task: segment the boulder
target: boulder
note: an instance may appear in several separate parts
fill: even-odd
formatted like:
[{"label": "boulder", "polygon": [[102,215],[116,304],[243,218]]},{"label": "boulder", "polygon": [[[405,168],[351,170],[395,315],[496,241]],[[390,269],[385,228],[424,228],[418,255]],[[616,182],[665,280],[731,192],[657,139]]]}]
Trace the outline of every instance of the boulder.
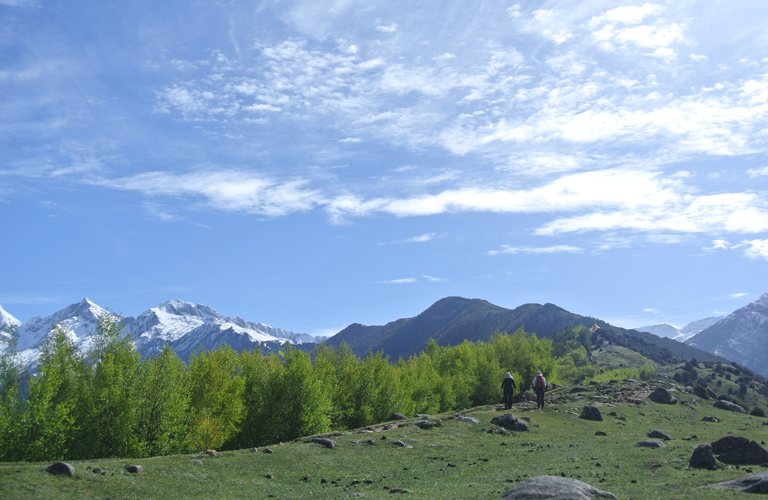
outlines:
[{"label": "boulder", "polygon": [[666,446],[663,442],[655,440],[645,440],[637,443],[636,445],[641,447],[656,448],[665,448]]},{"label": "boulder", "polygon": [[717,396],[717,400],[724,401],[733,402],[733,397],[726,393],[724,393]]},{"label": "boulder", "polygon": [[668,390],[662,387],[657,387],[655,391],[649,395],[649,399],[655,403],[664,404],[674,405],[678,402],[676,398],[674,398]]},{"label": "boulder", "polygon": [[403,442],[399,440],[395,440],[391,442],[393,444],[404,448],[411,449],[413,448],[413,445],[410,445]]},{"label": "boulder", "polygon": [[723,482],[705,486],[702,488],[721,489],[731,489],[749,493],[768,494],[768,471],[764,471],[759,473]]},{"label": "boulder", "polygon": [[419,428],[423,430],[430,430],[434,427],[437,427],[441,425],[440,422],[435,422],[424,420],[423,420],[416,422],[414,425]]},{"label": "boulder", "polygon": [[742,447],[747,445],[750,440],[744,437],[730,436],[726,436],[712,443],[713,452],[716,454],[720,454],[735,450]]},{"label": "boulder", "polygon": [[388,421],[399,420],[406,420],[407,418],[406,416],[401,413],[394,413],[389,417]]},{"label": "boulder", "polygon": [[716,466],[715,458],[710,444],[703,444],[696,446],[689,461],[689,466],[693,468],[705,468],[710,469]]},{"label": "boulder", "polygon": [[727,401],[723,400],[719,400],[713,404],[716,407],[722,409],[739,413],[746,414],[746,410],[740,406],[734,403]]},{"label": "boulder", "polygon": [[463,416],[457,416],[459,417],[455,417],[455,419],[464,422],[473,423],[477,424],[481,422],[477,419],[473,417]]},{"label": "boulder", "polygon": [[705,416],[700,420],[703,422],[710,422],[717,423],[721,421],[715,417],[709,416]]},{"label": "boulder", "polygon": [[494,418],[490,421],[492,423],[510,430],[517,431],[528,431],[528,426],[526,422],[518,418],[511,414],[507,413]]},{"label": "boulder", "polygon": [[768,452],[755,441],[751,441],[744,446],[724,453],[717,456],[718,460],[724,463],[738,465],[758,465],[768,463]]},{"label": "boulder", "polygon": [[665,440],[672,440],[676,439],[667,434],[657,430],[655,430],[646,434],[647,437],[652,438]]},{"label": "boulder", "polygon": [[586,405],[583,410],[579,418],[594,421],[603,421],[602,415],[600,411],[596,406]]},{"label": "boulder", "polygon": [[588,500],[596,498],[616,499],[616,496],[611,493],[600,490],[586,483],[575,479],[552,476],[537,476],[524,481],[514,488],[505,493],[501,498],[506,499],[536,499],[559,500]]},{"label": "boulder", "polygon": [[709,394],[706,389],[700,385],[696,385],[698,386],[693,387],[693,394],[702,399],[708,400],[710,398]]},{"label": "boulder", "polygon": [[200,453],[201,455],[203,454],[207,455],[211,457],[218,457],[218,453],[214,450],[206,450]]},{"label": "boulder", "polygon": [[138,465],[124,465],[124,470],[129,473],[141,475],[143,475],[143,471],[142,466]]},{"label": "boulder", "polygon": [[597,430],[594,435],[597,436],[607,436],[607,432],[601,430]]},{"label": "boulder", "polygon": [[571,394],[576,393],[589,392],[593,389],[589,389],[581,386],[574,386],[570,391]]},{"label": "boulder", "polygon": [[64,462],[55,462],[46,468],[46,472],[56,475],[63,474],[71,477],[74,476],[75,471],[73,466],[71,464]]},{"label": "boulder", "polygon": [[322,445],[330,449],[335,448],[336,444],[336,442],[330,439],[324,438],[311,438],[313,439],[305,440],[304,443],[317,443]]}]

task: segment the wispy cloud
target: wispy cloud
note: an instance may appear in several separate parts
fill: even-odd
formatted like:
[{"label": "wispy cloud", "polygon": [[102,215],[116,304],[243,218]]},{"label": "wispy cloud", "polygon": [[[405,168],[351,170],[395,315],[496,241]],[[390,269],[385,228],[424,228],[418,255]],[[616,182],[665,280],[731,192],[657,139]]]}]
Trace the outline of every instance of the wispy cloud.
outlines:
[{"label": "wispy cloud", "polygon": [[437,236],[437,233],[426,233],[421,235],[402,239],[396,240],[390,242],[382,243],[378,243],[378,245],[384,245],[404,243],[423,243],[429,241],[433,239]]},{"label": "wispy cloud", "polygon": [[398,279],[383,281],[380,283],[391,284],[408,284],[417,282],[417,278],[401,278],[403,279]]},{"label": "wispy cloud", "polygon": [[654,314],[658,314],[658,312],[656,309],[650,308],[646,308],[642,310],[644,311],[642,312]]},{"label": "wispy cloud", "polygon": [[422,279],[423,278],[430,282],[443,282],[450,281],[446,278],[439,278],[427,275],[422,275]]},{"label": "wispy cloud", "polygon": [[748,293],[735,293],[727,295],[728,298],[734,299],[743,297],[749,295]]},{"label": "wispy cloud", "polygon": [[493,250],[488,252],[488,255],[511,254],[527,253],[540,254],[565,253],[583,253],[585,249],[568,245],[558,245],[546,247],[515,247],[506,245],[502,245],[500,250]]},{"label": "wispy cloud", "polygon": [[745,255],[750,258],[763,258],[768,260],[768,239],[757,239],[749,241],[744,241],[740,246],[747,246],[744,252]]},{"label": "wispy cloud", "polygon": [[56,297],[34,293],[20,292],[22,293],[13,293],[0,295],[0,305],[13,304],[20,304],[27,305],[42,304],[55,303],[61,301],[60,297]]}]

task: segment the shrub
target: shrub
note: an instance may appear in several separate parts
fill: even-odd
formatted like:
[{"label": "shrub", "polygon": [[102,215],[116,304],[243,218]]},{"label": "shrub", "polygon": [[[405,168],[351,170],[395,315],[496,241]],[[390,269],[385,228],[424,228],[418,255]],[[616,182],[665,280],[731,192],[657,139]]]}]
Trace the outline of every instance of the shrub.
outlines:
[{"label": "shrub", "polygon": [[758,406],[755,406],[749,413],[749,415],[760,417],[765,417],[766,415],[764,409]]}]

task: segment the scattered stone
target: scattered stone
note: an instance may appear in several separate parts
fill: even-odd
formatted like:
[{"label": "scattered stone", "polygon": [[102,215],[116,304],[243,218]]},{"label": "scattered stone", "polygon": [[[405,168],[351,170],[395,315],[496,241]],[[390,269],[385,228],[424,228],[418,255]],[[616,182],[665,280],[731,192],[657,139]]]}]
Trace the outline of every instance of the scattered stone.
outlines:
[{"label": "scattered stone", "polygon": [[440,425],[439,423],[425,420],[417,421],[414,425],[419,428],[423,430],[430,430],[434,427],[436,427]]},{"label": "scattered stone", "polygon": [[579,386],[574,386],[570,391],[571,394],[578,393],[586,392],[590,392],[592,390],[587,388]]},{"label": "scattered stone", "polygon": [[336,446],[336,442],[330,439],[324,438],[311,438],[313,439],[305,440],[304,443],[317,443],[322,445],[330,449],[334,448]]},{"label": "scattered stone", "polygon": [[595,432],[595,436],[607,436],[607,432],[600,430]]},{"label": "scattered stone", "polygon": [[628,397],[627,402],[638,405],[642,404],[642,400],[640,399],[633,398],[629,398]]},{"label": "scattered stone", "polygon": [[490,430],[489,433],[494,433],[502,435],[508,435],[509,431],[508,430],[504,428],[499,426],[495,426],[494,429]]},{"label": "scattered stone", "polygon": [[717,456],[718,459],[722,462],[730,464],[751,465],[758,465],[768,463],[768,452],[757,443],[754,439],[744,446],[724,453]]},{"label": "scattered stone", "polygon": [[759,473],[723,482],[705,486],[702,488],[721,489],[731,489],[749,493],[768,494],[768,471],[764,471]]},{"label": "scattered stone", "polygon": [[667,434],[657,430],[655,430],[646,434],[647,437],[652,438],[665,440],[665,441],[669,440],[673,440],[676,439]]},{"label": "scattered stone", "polygon": [[721,421],[715,417],[709,416],[705,416],[700,420],[703,422],[711,422],[718,423]]},{"label": "scattered stone", "polygon": [[473,417],[461,416],[457,416],[459,417],[455,417],[455,419],[464,422],[472,423],[477,424],[481,422],[477,419]]},{"label": "scattered stone", "polygon": [[526,480],[503,495],[502,498],[507,499],[536,499],[559,500],[588,500],[596,498],[616,499],[616,496],[611,493],[600,490],[586,483],[575,479],[552,476],[538,476]]},{"label": "scattered stone", "polygon": [[703,444],[696,446],[689,461],[689,466],[693,468],[703,468],[712,469],[716,467],[715,458],[710,444]]},{"label": "scattered stone", "polygon": [[390,421],[397,420],[406,420],[407,418],[406,416],[401,413],[393,413],[389,418],[388,420]]},{"label": "scattered stone", "polygon": [[275,452],[269,448],[265,448],[263,451],[263,453],[271,454]]},{"label": "scattered stone", "polygon": [[734,403],[724,400],[720,400],[714,403],[715,407],[729,411],[732,411],[737,413],[746,414],[746,410],[742,407]]},{"label": "scattered stone", "polygon": [[657,387],[655,391],[649,395],[649,399],[655,403],[672,405],[677,404],[678,400],[672,396],[670,392],[666,389],[662,387]]},{"label": "scattered stone", "polygon": [[408,493],[410,492],[406,489],[398,488],[391,488],[389,491],[389,493]]},{"label": "scattered stone", "polygon": [[709,400],[710,398],[709,394],[706,389],[700,385],[694,386],[692,391],[694,395],[700,398],[705,400]]},{"label": "scattered stone", "polygon": [[628,378],[623,380],[625,382],[634,383],[638,383],[640,382],[634,379]]},{"label": "scattered stone", "polygon": [[203,462],[199,460],[193,460],[191,461],[192,465],[196,465],[201,466],[203,465]]},{"label": "scattered stone", "polygon": [[425,414],[418,414],[414,415],[418,418],[420,418],[423,420],[427,420],[431,417],[429,415]]},{"label": "scattered stone", "polygon": [[257,447],[253,447],[255,448],[253,448],[249,450],[253,452],[257,452],[259,451]]},{"label": "scattered stone", "polygon": [[496,424],[507,429],[515,431],[528,431],[528,426],[526,422],[518,418],[511,414],[507,413],[494,418],[490,420],[492,424]]},{"label": "scattered stone", "polygon": [[716,398],[720,401],[724,401],[733,402],[733,398],[729,394],[725,393],[721,394]]},{"label": "scattered stone", "polygon": [[63,474],[71,477],[74,476],[75,471],[73,466],[71,464],[64,462],[56,462],[47,467],[45,471],[51,474],[58,475]]},{"label": "scattered stone", "polygon": [[369,439],[365,442],[370,445],[374,445],[375,443],[376,442],[372,439]]},{"label": "scattered stone", "polygon": [[268,479],[273,479],[276,477],[273,474],[269,473],[264,476]]},{"label": "scattered stone", "polygon": [[655,440],[645,440],[637,443],[636,445],[641,447],[656,448],[665,448],[666,446],[663,442]]},{"label": "scattered stone", "polygon": [[392,444],[409,449],[413,449],[413,445],[410,445],[403,442],[399,440],[395,440],[391,442],[393,443]]},{"label": "scattered stone", "polygon": [[592,421],[603,421],[602,415],[600,411],[596,406],[586,405],[583,410],[579,418]]},{"label": "scattered stone", "polygon": [[211,457],[218,457],[218,453],[214,450],[206,450],[200,453],[201,455],[203,454],[207,455]]},{"label": "scattered stone", "polygon": [[531,418],[527,416],[522,416],[524,417],[520,417],[521,419],[526,421],[527,423],[531,423]]},{"label": "scattered stone", "polygon": [[143,475],[143,471],[142,466],[136,465],[125,465],[124,468],[126,472],[134,474]]}]

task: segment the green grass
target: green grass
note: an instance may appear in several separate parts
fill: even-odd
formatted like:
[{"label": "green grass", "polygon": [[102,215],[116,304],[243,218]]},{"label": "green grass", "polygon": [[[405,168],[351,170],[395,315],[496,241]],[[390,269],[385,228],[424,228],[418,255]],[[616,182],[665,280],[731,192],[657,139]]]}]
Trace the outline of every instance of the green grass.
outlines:
[{"label": "green grass", "polygon": [[[764,419],[717,410],[708,402],[699,401],[694,405],[658,405],[647,400],[641,405],[625,403],[610,407],[602,406],[604,422],[588,422],[577,417],[582,407],[597,395],[630,395],[632,389],[604,383],[579,399],[562,389],[548,395],[549,409],[540,413],[528,402],[511,411],[518,417],[531,417],[530,431],[503,436],[488,433],[491,418],[504,412],[485,406],[464,413],[479,419],[481,424],[472,424],[449,419],[454,413],[442,415],[443,425],[427,432],[410,426],[374,433],[349,432],[335,438],[338,447],[329,450],[315,443],[294,442],[271,446],[273,454],[243,450],[221,453],[218,458],[184,455],[134,460],[75,462],[76,474],[74,478],[55,476],[43,472],[48,463],[0,464],[0,499],[122,499],[241,498],[347,498],[354,493],[364,493],[370,498],[393,498],[386,487],[406,488],[409,492],[401,497],[430,499],[497,498],[524,479],[545,474],[577,478],[624,499],[670,498],[679,499],[720,499],[743,498],[745,494],[729,491],[701,490],[697,487],[746,475],[745,467],[725,466],[715,471],[689,470],[687,466],[693,448],[731,433],[760,441],[768,440],[768,426],[761,426]],[[635,446],[649,431],[658,429],[677,438],[662,449],[648,449]],[[128,463],[141,465],[146,473],[142,477],[125,474],[121,468]],[[704,414],[722,419],[720,423],[701,423]],[[396,438],[414,446],[411,450],[391,444]],[[107,475],[98,475],[85,469],[89,466],[105,470]],[[682,403],[693,400],[691,395],[674,393]],[[607,437],[594,436],[596,430],[607,431]],[[766,469],[755,465],[751,469],[756,473]],[[192,460],[201,460],[203,465],[194,465]],[[364,443],[373,438],[375,445]],[[617,417],[607,415],[615,410]]]},{"label": "green grass", "polygon": [[590,360],[591,361],[608,370],[620,368],[639,368],[648,363],[654,365],[656,364],[646,357],[628,348],[616,345],[603,345],[595,348],[592,352]]}]

